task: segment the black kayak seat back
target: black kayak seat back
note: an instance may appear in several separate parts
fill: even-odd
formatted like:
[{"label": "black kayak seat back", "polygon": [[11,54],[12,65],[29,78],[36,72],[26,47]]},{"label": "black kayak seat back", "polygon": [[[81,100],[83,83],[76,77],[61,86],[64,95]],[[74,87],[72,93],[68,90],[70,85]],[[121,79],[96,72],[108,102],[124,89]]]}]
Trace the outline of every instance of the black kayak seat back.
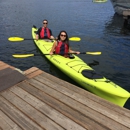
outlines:
[{"label": "black kayak seat back", "polygon": [[88,78],[91,79],[102,79],[104,77],[102,75],[93,70],[84,70],[81,72],[83,76]]}]

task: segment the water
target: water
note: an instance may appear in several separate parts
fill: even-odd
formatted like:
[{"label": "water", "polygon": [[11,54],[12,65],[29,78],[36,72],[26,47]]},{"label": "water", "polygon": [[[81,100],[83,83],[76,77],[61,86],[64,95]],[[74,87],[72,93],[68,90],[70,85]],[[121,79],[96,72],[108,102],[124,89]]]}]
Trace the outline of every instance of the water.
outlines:
[{"label": "water", "polygon": [[[81,42],[70,42],[71,48],[82,52],[87,51],[101,51],[102,55],[97,56],[87,55],[80,55],[78,56],[86,62],[86,63],[90,63],[94,60],[98,61],[100,64],[93,67],[96,70],[101,73],[106,77],[130,92],[130,41],[130,34],[128,31],[125,35],[122,28],[123,24],[123,17],[115,14],[112,5],[109,0],[107,3],[97,4],[87,0],[63,0],[65,1],[57,0],[29,0],[31,1],[24,0],[20,1],[14,0],[0,0],[0,51],[0,60],[5,62],[22,70],[26,70],[33,66],[36,66],[44,71],[54,75],[60,78],[68,81],[77,85],[77,84],[66,76],[49,62],[44,56],[26,58],[24,59],[16,59],[12,57],[12,54],[23,53],[39,53],[32,40],[26,40],[22,42],[9,42],[7,37],[17,36],[25,38],[31,38],[31,29],[32,25],[36,25],[38,27],[42,26],[42,19],[48,19],[49,23],[49,27],[52,31],[55,38],[61,30],[67,30],[69,37],[76,36],[81,38]],[[128,101],[125,106],[126,108],[130,109],[130,101]]]}]

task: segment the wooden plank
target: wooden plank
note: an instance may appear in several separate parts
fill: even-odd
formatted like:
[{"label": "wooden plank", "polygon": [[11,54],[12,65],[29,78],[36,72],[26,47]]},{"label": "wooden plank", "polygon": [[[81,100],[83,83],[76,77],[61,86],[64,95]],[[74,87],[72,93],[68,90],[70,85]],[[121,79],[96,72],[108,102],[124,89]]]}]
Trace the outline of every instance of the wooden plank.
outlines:
[{"label": "wooden plank", "polygon": [[83,96],[88,99],[90,99],[108,108],[121,114],[125,116],[130,117],[130,110],[126,109],[127,108],[120,107],[105,100],[104,100],[101,98],[87,91],[83,91],[83,89],[67,82],[60,79],[54,76],[44,72],[44,73],[41,74],[41,76],[45,77],[56,83],[69,89],[75,92],[76,93],[77,93]]},{"label": "wooden plank", "polygon": [[24,72],[27,77],[30,78],[34,77],[42,73],[43,73],[43,71],[35,67],[33,67],[25,71]]},{"label": "wooden plank", "polygon": [[75,92],[61,85],[59,85],[56,83],[42,76],[38,76],[33,78],[40,82],[47,85],[52,88],[61,93],[66,95],[67,96],[71,97],[69,98],[73,98],[73,99],[78,101],[90,108],[104,115],[105,115],[113,120],[114,120],[125,126],[130,128],[130,118],[127,117],[106,107],[98,103],[93,101],[93,100],[86,98],[78,93],[73,93]]},{"label": "wooden plank", "polygon": [[7,68],[8,68],[8,67],[13,69],[14,67],[7,64],[1,61],[0,62],[0,70]]},{"label": "wooden plank", "polygon": [[5,65],[7,64],[0,66],[0,70],[1,70],[5,69],[9,67],[9,65]]},{"label": "wooden plank", "polygon": [[1,115],[0,118],[0,125],[1,129],[6,130],[11,130],[12,129],[10,125],[2,119]]},{"label": "wooden plank", "polygon": [[31,67],[31,68],[25,71],[24,70],[25,75],[31,74],[32,73],[38,70],[38,68],[36,67]]},{"label": "wooden plank", "polygon": [[39,111],[41,112],[54,121],[58,124],[62,126],[64,128],[68,130],[84,130],[86,129],[82,127],[73,121],[71,120],[67,117],[62,114],[58,111],[54,109],[45,103],[33,96],[28,93],[22,89],[18,87],[14,87],[10,90],[24,100],[35,108]]},{"label": "wooden plank", "polygon": [[[69,99],[68,98],[63,96],[62,98],[65,98],[66,102],[62,101],[58,101],[61,99],[56,99],[56,97],[52,95],[52,93],[54,90],[50,90],[49,93],[47,93],[38,89],[39,88],[35,88],[35,87],[28,84],[28,86],[26,82],[23,82],[18,85],[20,87],[29,93],[41,100],[47,104],[63,114],[79,124],[89,130],[105,130],[110,128],[107,128],[106,123],[104,124],[98,123],[100,122],[93,119],[93,116],[94,116],[98,119],[97,120],[100,118],[95,116],[97,116],[98,115],[94,115],[94,113],[91,113],[89,115],[89,111],[87,110],[83,110],[87,113],[85,114],[81,112],[82,110],[82,106],[81,108],[80,104],[77,104],[75,100],[75,102],[76,104],[67,105],[69,104],[65,103],[69,101]],[[77,105],[79,105],[78,108],[81,110],[77,110],[77,109],[73,107]],[[43,84],[42,85],[43,89],[46,89]],[[34,84],[37,86],[39,86],[39,84]],[[90,115],[93,114],[92,118]],[[53,94],[57,94],[58,93],[53,93]],[[88,116],[87,114],[88,112]]]},{"label": "wooden plank", "polygon": [[33,130],[31,129],[40,130],[44,130],[40,127],[34,122],[25,115],[18,109],[9,102],[6,100],[1,96],[0,97],[0,109],[5,113],[6,113],[7,116],[19,126],[23,129],[26,130]]},{"label": "wooden plank", "polygon": [[[88,107],[87,108],[84,104],[80,104],[82,103],[76,101],[69,97],[64,95],[64,94],[57,91],[49,87],[49,83],[48,81],[47,85],[45,85],[33,79],[29,79],[29,81],[28,79],[29,83],[42,91],[43,91],[54,98],[55,98],[60,101],[69,106],[72,107],[78,111],[79,111],[88,117],[91,118],[100,123],[102,122],[103,125],[104,123],[107,127],[111,129],[111,127],[112,129],[114,124],[114,127],[118,128],[118,130],[122,130],[122,128],[125,128],[126,130],[126,127],[121,125],[122,124],[118,123],[112,119],[110,121],[110,118],[109,118],[104,115],[102,115],[98,112],[96,112],[92,109]],[[106,125],[106,121],[107,121],[107,125]],[[53,84],[52,82],[51,86]]]},{"label": "wooden plank", "polygon": [[0,110],[0,120],[2,129],[6,130],[10,129],[9,130],[13,129],[11,130],[23,130],[14,122],[6,115]]},{"label": "wooden plank", "polygon": [[2,61],[0,61],[0,66],[7,65],[7,64]]},{"label": "wooden plank", "polygon": [[44,72],[40,70],[38,70],[26,76],[29,78],[32,78]]},{"label": "wooden plank", "polygon": [[1,94],[4,98],[10,102],[15,106],[27,116],[32,120],[38,124],[44,129],[51,130],[63,130],[63,128],[54,122],[49,118],[37,110],[26,102],[24,101],[20,98],[10,91],[6,92],[8,91],[5,91],[2,93]]},{"label": "wooden plank", "polygon": [[13,70],[9,68],[5,68],[7,69],[0,70],[0,78],[4,76],[9,75],[11,73],[12,73]]},{"label": "wooden plank", "polygon": [[0,65],[4,63],[5,62],[0,61]]}]

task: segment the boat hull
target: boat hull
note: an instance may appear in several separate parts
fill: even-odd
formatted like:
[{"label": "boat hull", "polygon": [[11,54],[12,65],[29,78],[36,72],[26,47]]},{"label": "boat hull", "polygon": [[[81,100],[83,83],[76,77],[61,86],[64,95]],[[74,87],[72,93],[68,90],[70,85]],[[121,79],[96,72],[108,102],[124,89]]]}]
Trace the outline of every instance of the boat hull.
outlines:
[{"label": "boat hull", "polygon": [[130,0],[110,0],[113,6],[115,12],[120,15],[123,15],[123,12],[127,10],[130,10]]},{"label": "boat hull", "polygon": [[[130,93],[125,90],[111,81],[107,79],[104,77],[96,79],[94,78],[95,79],[86,76],[87,73],[87,76],[89,72],[94,71],[95,73],[95,71],[76,55],[72,55],[75,57],[73,59],[62,57],[64,56],[56,55],[45,55],[46,58],[54,65],[60,70],[64,73],[69,77],[79,84],[84,88],[97,95],[111,102],[120,106],[124,106],[125,102],[127,101],[130,96]],[[34,40],[34,41],[36,45],[40,50],[43,54],[48,54],[50,51],[52,47],[53,43],[53,41],[48,40]],[[36,34],[34,33],[38,30],[36,28],[32,28],[32,35],[34,39]],[[82,73],[85,72],[85,75]]]}]

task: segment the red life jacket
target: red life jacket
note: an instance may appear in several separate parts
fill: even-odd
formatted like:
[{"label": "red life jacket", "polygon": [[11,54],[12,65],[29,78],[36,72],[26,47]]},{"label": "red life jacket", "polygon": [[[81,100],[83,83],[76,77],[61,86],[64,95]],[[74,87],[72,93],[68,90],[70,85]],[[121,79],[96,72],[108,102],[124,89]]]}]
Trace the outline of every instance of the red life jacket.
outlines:
[{"label": "red life jacket", "polygon": [[65,43],[64,43],[61,41],[60,40],[57,44],[56,48],[55,49],[55,53],[58,54],[65,55],[63,56],[67,57],[67,54],[65,54],[69,52],[69,45]]},{"label": "red life jacket", "polygon": [[[45,38],[44,33],[45,35],[45,28],[42,28],[40,34],[40,38]],[[47,28],[46,27],[47,38],[50,38],[50,30]]]}]

